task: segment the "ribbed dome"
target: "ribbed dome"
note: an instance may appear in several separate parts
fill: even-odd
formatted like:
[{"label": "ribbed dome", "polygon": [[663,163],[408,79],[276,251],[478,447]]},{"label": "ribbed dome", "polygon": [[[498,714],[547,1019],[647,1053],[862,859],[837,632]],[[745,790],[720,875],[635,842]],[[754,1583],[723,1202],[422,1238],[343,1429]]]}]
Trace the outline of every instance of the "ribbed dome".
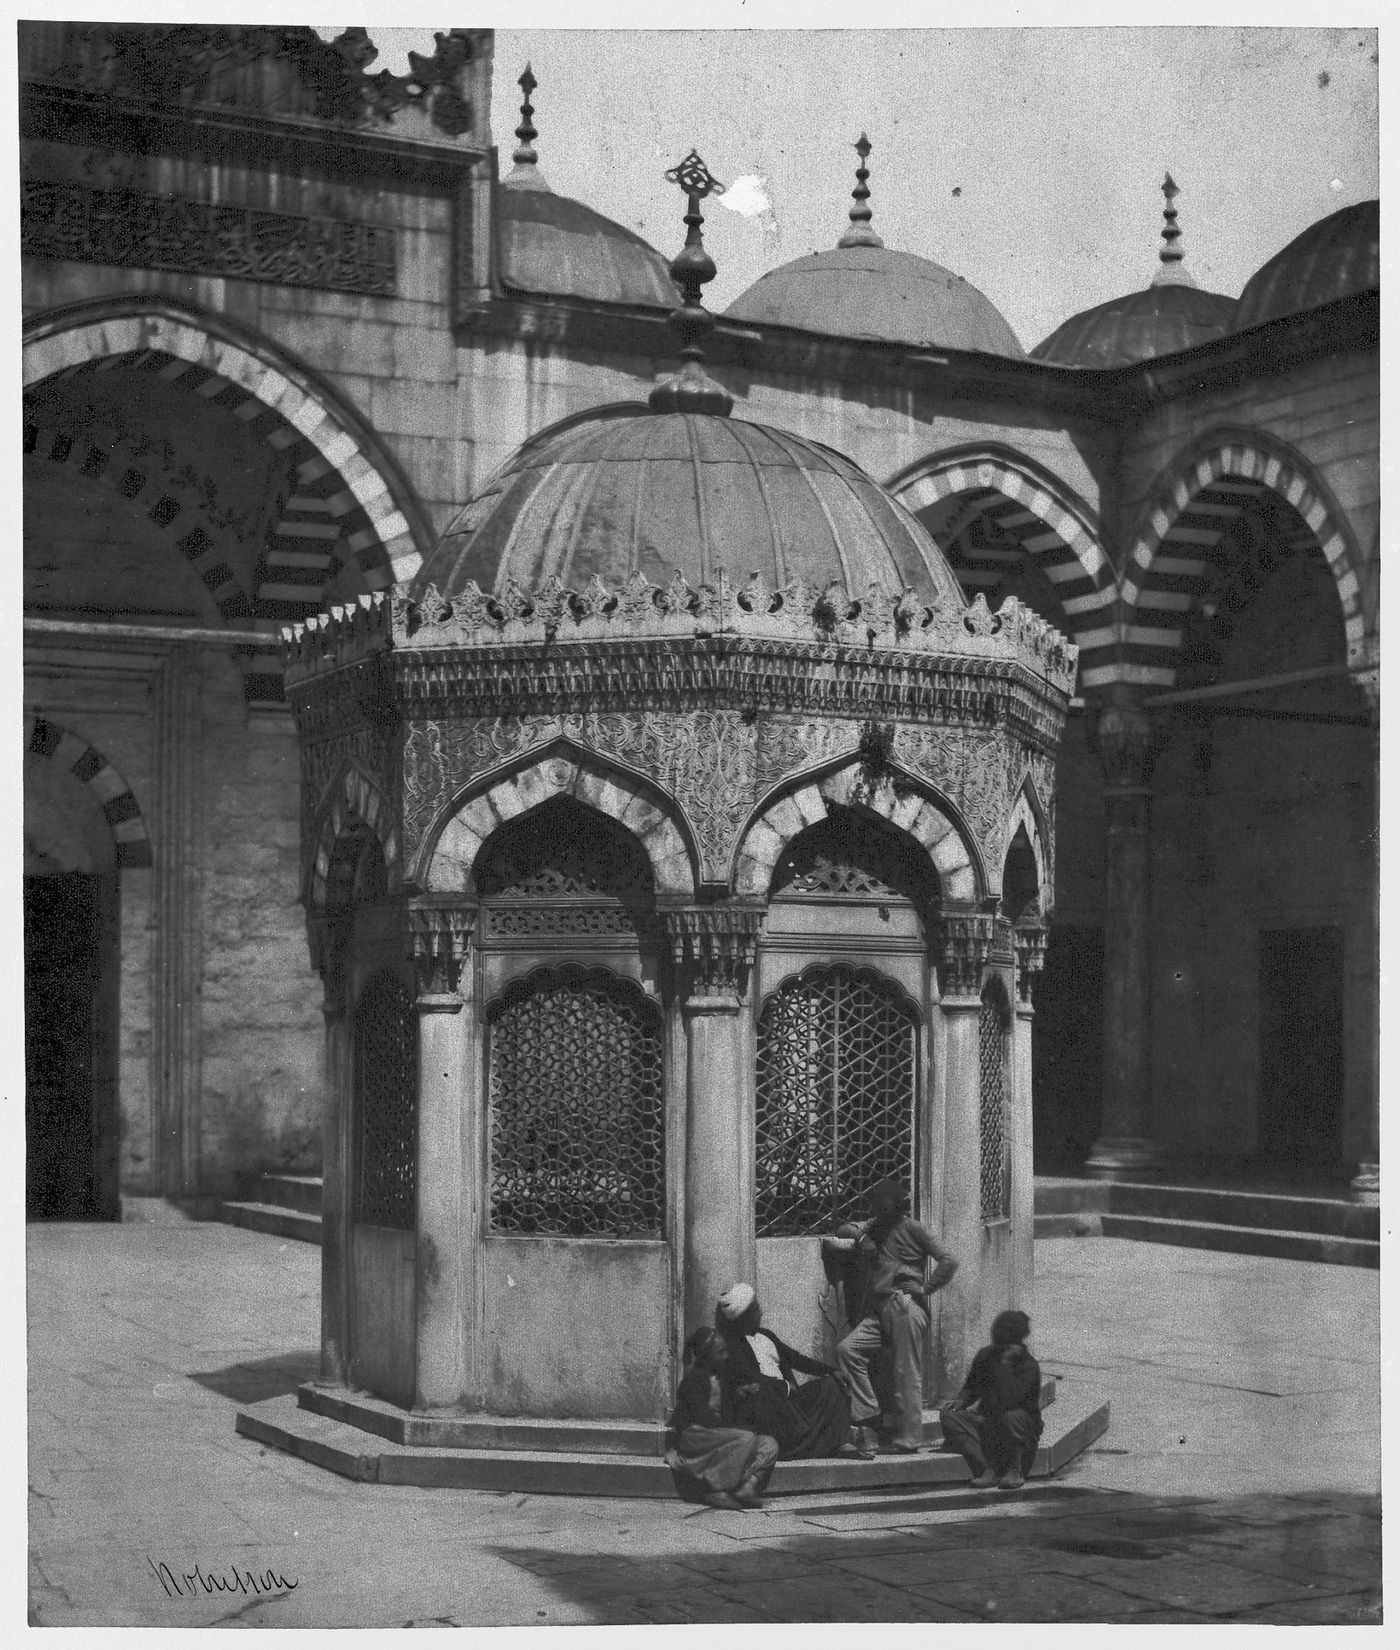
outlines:
[{"label": "ribbed dome", "polygon": [[965,602],[955,576],[921,522],[854,464],[832,450],[782,431],[728,417],[682,412],[622,416],[614,409],[585,424],[527,443],[465,508],[416,575],[412,595],[432,584],[449,599],[473,579],[483,590],[500,592],[511,576],[528,589],[554,575],[579,591],[596,575],[616,586],[638,571],[653,583],[665,585],[677,568],[693,587],[713,581],[721,566],[736,585],[758,572],[776,589],[797,578],[822,586],[838,580],[854,595],[875,582],[891,592],[909,586],[925,603]]},{"label": "ribbed dome", "polygon": [[1245,285],[1235,313],[1232,330],[1241,331],[1287,315],[1299,313],[1348,296],[1379,289],[1379,201],[1369,200],[1345,207],[1309,227],[1260,268]]},{"label": "ribbed dome", "polygon": [[502,187],[498,190],[498,240],[500,277],[507,289],[521,293],[670,309],[678,302],[666,259],[639,236],[578,202],[543,188]]},{"label": "ribbed dome", "polygon": [[1115,367],[1168,355],[1208,341],[1229,331],[1236,300],[1182,284],[1159,285],[1095,306],[1070,318],[1030,352],[1032,358],[1054,365],[1091,368]]},{"label": "ribbed dome", "polygon": [[727,317],[737,321],[778,325],[834,336],[923,345],[1020,358],[1024,354],[1012,330],[990,301],[969,282],[927,259],[879,246],[859,245],[814,253],[766,273],[727,309]]}]

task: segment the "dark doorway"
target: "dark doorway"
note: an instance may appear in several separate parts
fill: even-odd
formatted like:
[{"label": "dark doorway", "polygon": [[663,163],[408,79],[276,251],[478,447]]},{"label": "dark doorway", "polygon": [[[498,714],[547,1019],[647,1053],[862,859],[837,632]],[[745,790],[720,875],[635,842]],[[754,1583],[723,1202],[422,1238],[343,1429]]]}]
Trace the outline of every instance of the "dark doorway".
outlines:
[{"label": "dark doorway", "polygon": [[114,981],[116,877],[74,873],[24,877],[24,935],[26,1078],[26,1213],[29,1220],[84,1220],[120,1218],[114,1178],[115,1160]]},{"label": "dark doorway", "polygon": [[1261,1162],[1304,1182],[1343,1179],[1343,933],[1338,927],[1266,930],[1260,934],[1260,1085],[1258,1119],[1258,1155]]},{"label": "dark doorway", "polygon": [[1033,1026],[1033,1140],[1035,1173],[1079,1174],[1100,1132],[1102,1112],[1103,993],[1103,928],[1050,922],[1045,967],[1036,993]]}]

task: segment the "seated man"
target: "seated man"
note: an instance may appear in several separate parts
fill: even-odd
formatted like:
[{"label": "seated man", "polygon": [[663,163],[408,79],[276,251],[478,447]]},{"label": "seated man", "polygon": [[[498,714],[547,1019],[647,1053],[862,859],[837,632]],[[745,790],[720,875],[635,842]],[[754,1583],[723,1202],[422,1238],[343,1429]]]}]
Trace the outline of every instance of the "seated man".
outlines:
[{"label": "seated man", "polygon": [[729,1352],[724,1337],[706,1325],[695,1330],[686,1344],[683,1374],[672,1419],[677,1437],[676,1447],[666,1457],[673,1470],[697,1482],[706,1505],[737,1510],[757,1508],[779,1454],[775,1439],[736,1425],[727,1398],[724,1376]]},{"label": "seated man", "polygon": [[[823,1238],[824,1258],[852,1257],[855,1266],[847,1291],[848,1317],[854,1326],[837,1347],[837,1365],[849,1393],[855,1450],[864,1458],[874,1457],[876,1445],[873,1424],[881,1410],[870,1381],[869,1360],[883,1345],[891,1348],[896,1412],[893,1446],[898,1453],[915,1454],[922,1443],[922,1357],[928,1318],[922,1303],[953,1279],[958,1264],[927,1228],[909,1216],[907,1194],[897,1181],[885,1179],[870,1192],[869,1206],[872,1218],[851,1236]],[[926,1282],[926,1259],[937,1262],[932,1279]]]},{"label": "seated man", "polygon": [[[720,1298],[714,1325],[729,1347],[725,1381],[731,1392],[736,1423],[777,1440],[780,1460],[836,1456],[849,1447],[850,1419],[846,1394],[831,1366],[802,1354],[762,1326],[762,1309],[751,1284],[737,1283]],[[811,1377],[804,1385],[795,1380],[798,1373]]]},{"label": "seated man", "polygon": [[1019,1489],[1034,1460],[1043,1425],[1040,1409],[1041,1373],[1036,1359],[1025,1349],[1031,1323],[1023,1311],[1002,1311],[992,1323],[991,1344],[977,1351],[959,1394],[944,1407],[941,1416],[945,1442],[962,1454],[973,1474],[973,1488]]}]

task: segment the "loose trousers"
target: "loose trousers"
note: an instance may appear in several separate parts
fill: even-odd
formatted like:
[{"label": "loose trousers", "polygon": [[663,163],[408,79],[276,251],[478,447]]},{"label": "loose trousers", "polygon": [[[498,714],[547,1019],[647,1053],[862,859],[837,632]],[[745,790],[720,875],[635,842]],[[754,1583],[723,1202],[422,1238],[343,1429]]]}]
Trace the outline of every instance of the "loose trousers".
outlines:
[{"label": "loose trousers", "polygon": [[868,1315],[839,1343],[835,1357],[850,1397],[852,1423],[859,1426],[869,1425],[881,1411],[869,1378],[870,1358],[883,1346],[891,1348],[897,1429],[893,1441],[904,1448],[918,1448],[922,1442],[922,1357],[928,1317],[920,1303],[901,1293],[882,1302],[874,1315]]},{"label": "loose trousers", "polygon": [[974,1410],[943,1410],[941,1418],[945,1442],[960,1452],[975,1477],[989,1470],[1000,1475],[1014,1463],[1025,1473],[1033,1465],[1038,1441],[1030,1414],[1017,1408],[995,1416],[984,1416]]}]

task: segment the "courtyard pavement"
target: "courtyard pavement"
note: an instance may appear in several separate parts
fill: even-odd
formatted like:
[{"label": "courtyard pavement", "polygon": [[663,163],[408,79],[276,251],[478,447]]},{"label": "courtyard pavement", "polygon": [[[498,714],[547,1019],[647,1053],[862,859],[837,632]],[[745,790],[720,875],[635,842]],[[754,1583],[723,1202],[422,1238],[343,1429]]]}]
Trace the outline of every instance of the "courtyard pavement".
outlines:
[{"label": "courtyard pavement", "polygon": [[[1034,1350],[1071,1396],[1112,1400],[1110,1432],[1058,1477],[1015,1493],[947,1489],[774,1498],[761,1513],[726,1512],[668,1502],[570,1498],[355,1484],[234,1434],[237,1406],[288,1391],[317,1371],[319,1250],[218,1224],[29,1227],[29,1619],[34,1625],[360,1627],[787,1622],[1380,1623],[1379,1284],[1377,1272],[1094,1238],[1038,1242]],[[266,1592],[208,1590],[235,1571],[271,1581]]]}]

